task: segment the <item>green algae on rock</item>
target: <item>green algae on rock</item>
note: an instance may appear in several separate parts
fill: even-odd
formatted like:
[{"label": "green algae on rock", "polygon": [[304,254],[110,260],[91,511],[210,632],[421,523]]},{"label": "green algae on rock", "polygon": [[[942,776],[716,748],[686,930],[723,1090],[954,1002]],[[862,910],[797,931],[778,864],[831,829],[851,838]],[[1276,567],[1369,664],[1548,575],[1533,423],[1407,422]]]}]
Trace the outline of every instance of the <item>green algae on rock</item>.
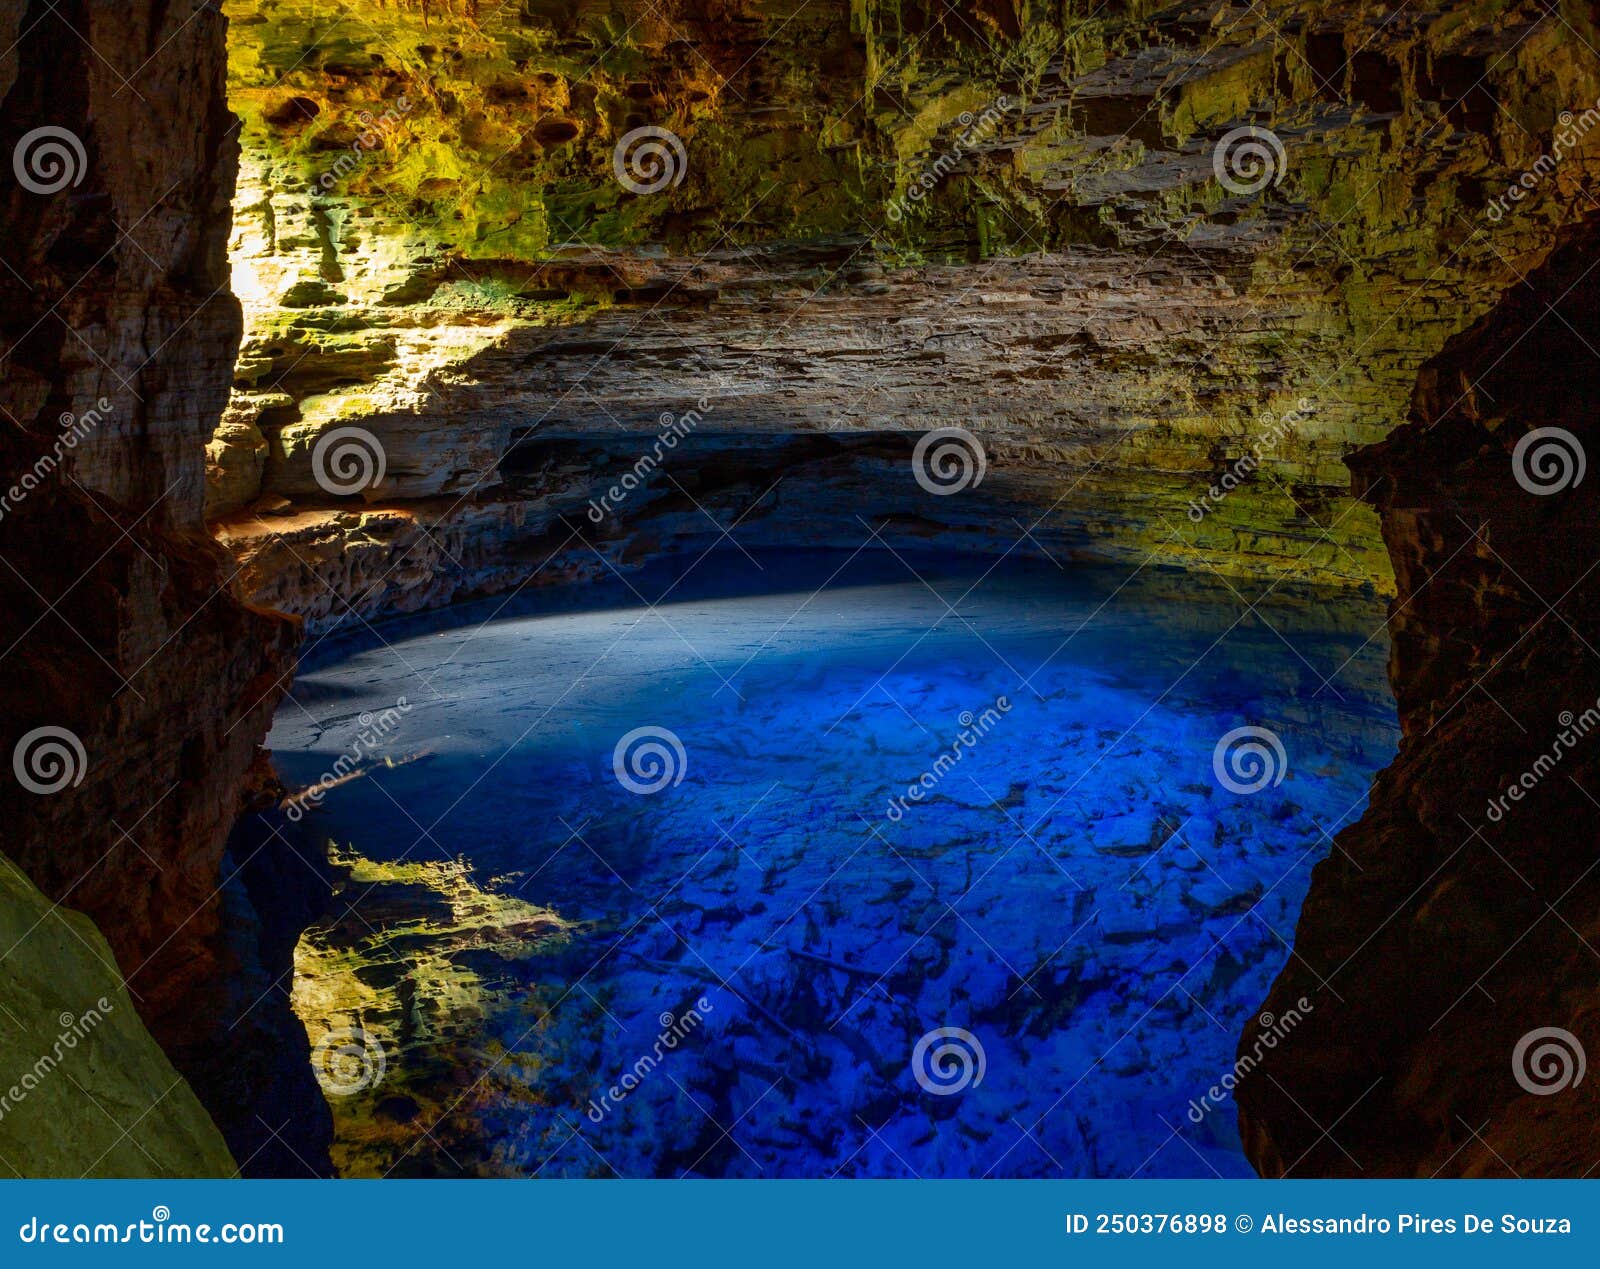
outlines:
[{"label": "green algae on rock", "polygon": [[[210,516],[225,519],[264,585],[247,593],[281,602],[296,589],[262,576],[255,499],[323,505],[307,456],[329,429],[354,423],[376,435],[391,458],[386,481],[361,496],[386,510],[447,495],[419,520],[429,535],[469,537],[540,519],[538,503],[506,493],[498,466],[520,429],[573,425],[639,431],[708,391],[734,414],[778,405],[790,430],[969,428],[1031,492],[1027,512],[1050,551],[1196,567],[1228,576],[1394,587],[1373,512],[1351,496],[1343,456],[1398,426],[1418,367],[1548,251],[1558,228],[1581,214],[1600,145],[1577,145],[1510,215],[1486,215],[1486,199],[1549,149],[1563,115],[1600,99],[1600,64],[1570,26],[1580,15],[1494,0],[1383,15],[1346,0],[1298,0],[1271,13],[1205,0],[1161,10],[1006,0],[961,12],[912,0],[807,6],[675,0],[665,5],[522,5],[233,0],[233,103],[245,121],[234,262],[249,326],[234,405],[212,448]],[[615,177],[613,147],[637,127],[669,128],[683,145],[683,167],[656,193],[636,195]],[[1217,147],[1240,129],[1271,133],[1277,148],[1268,181],[1244,194],[1229,186]],[[1269,452],[1257,453],[1264,421],[1303,399],[1314,407]],[[1187,509],[1248,456],[1261,461],[1199,520]],[[363,604],[333,576],[288,605]]]},{"label": "green algae on rock", "polygon": [[104,937],[86,916],[51,903],[9,860],[0,855],[0,942],[10,949],[0,961],[0,992],[6,1024],[0,1031],[0,1157],[15,1174],[31,1177],[230,1177],[238,1171],[217,1128],[141,1022]]},{"label": "green algae on rock", "polygon": [[479,887],[464,861],[372,861],[330,845],[330,861],[345,877],[334,901],[337,919],[307,930],[296,949],[293,1004],[311,1040],[313,1064],[334,1115],[333,1158],[340,1176],[381,1176],[393,1172],[461,1170],[456,1155],[487,1175],[497,1172],[493,1162],[472,1148],[483,1136],[479,1121],[506,1100],[542,1096],[535,1081],[541,1059],[504,1046],[482,1031],[489,1014],[523,1016],[531,1035],[556,1001],[516,971],[520,962],[559,951],[579,928],[552,911],[506,893],[516,878],[496,878]]}]

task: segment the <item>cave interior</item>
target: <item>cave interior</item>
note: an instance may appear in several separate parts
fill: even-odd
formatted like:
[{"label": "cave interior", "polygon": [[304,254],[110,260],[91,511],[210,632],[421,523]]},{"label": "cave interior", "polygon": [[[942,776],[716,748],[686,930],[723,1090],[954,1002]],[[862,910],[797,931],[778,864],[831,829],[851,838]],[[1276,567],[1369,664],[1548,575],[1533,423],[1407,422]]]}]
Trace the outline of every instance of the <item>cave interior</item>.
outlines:
[{"label": "cave interior", "polygon": [[4,1095],[0,1158],[22,1176],[1588,1176],[1597,1166],[1598,1082],[1581,1078],[1600,1029],[1600,481],[1585,479],[1600,361],[1600,8],[1586,0],[1112,0],[0,0],[0,662],[0,1067],[32,1075]]}]

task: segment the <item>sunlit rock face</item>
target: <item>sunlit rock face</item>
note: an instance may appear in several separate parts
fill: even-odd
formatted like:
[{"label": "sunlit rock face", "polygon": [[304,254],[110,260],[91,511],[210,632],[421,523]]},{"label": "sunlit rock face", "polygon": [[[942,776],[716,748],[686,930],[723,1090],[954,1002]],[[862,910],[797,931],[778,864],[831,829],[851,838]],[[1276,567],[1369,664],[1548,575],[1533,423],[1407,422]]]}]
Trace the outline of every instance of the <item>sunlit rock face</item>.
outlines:
[{"label": "sunlit rock face", "polygon": [[[474,15],[461,5],[234,1],[233,101],[246,123],[233,262],[249,325],[234,404],[212,450],[211,505],[257,594],[297,595],[295,611],[372,607],[371,584],[347,590],[336,570],[284,556],[261,509],[294,510],[291,535],[363,549],[375,526],[311,512],[332,502],[311,471],[316,440],[353,423],[381,439],[385,477],[362,494],[385,509],[433,499],[375,527],[413,571],[437,571],[430,536],[494,557],[541,517],[502,482],[497,460],[525,429],[639,433],[707,398],[729,426],[802,431],[971,428],[988,449],[992,472],[1017,474],[1040,544],[1102,558],[1185,562],[1226,572],[1393,586],[1372,512],[1349,497],[1344,455],[1399,424],[1418,366],[1548,251],[1556,227],[1581,209],[1591,146],[1571,147],[1511,202],[1504,192],[1600,93],[1583,9],[1456,3],[1440,14],[1310,2],[1258,10],[1197,3],[1147,17],[1103,12],[1062,22],[1060,6],[1002,2],[953,13],[940,6],[510,5]],[[668,128],[681,143],[656,191],[635,194],[612,169],[615,147],[637,127]],[[413,580],[412,597],[502,584],[468,566],[448,584]],[[1271,130],[1257,159],[1219,142],[1242,126]],[[1242,483],[1214,507],[1205,494],[1226,477]],[[277,556],[298,575],[274,582]]]},{"label": "sunlit rock face", "polygon": [[[1061,21],[1059,5],[666,5],[230,2],[237,137],[224,106],[224,28],[213,6],[61,0],[52,9],[0,0],[4,151],[35,127],[67,127],[84,145],[82,180],[55,194],[0,188],[0,398],[4,471],[32,470],[71,417],[96,420],[58,472],[0,520],[0,755],[38,727],[67,728],[84,747],[83,778],[46,797],[0,780],[6,850],[48,897],[86,910],[102,927],[143,1016],[228,1132],[240,1162],[274,1165],[224,1037],[243,983],[280,983],[288,965],[218,936],[289,919],[220,890],[228,827],[241,803],[272,793],[258,745],[294,655],[295,623],[236,600],[222,583],[326,627],[545,579],[588,576],[735,533],[846,532],[849,508],[871,493],[864,532],[941,543],[1050,510],[1022,551],[1175,560],[1223,571],[1392,584],[1371,515],[1348,499],[1345,451],[1393,430],[1418,367],[1548,253],[1558,226],[1584,209],[1593,146],[1556,146],[1597,95],[1587,7],[1453,3],[1434,13],[1303,2],[1262,13],[1214,5]],[[1381,504],[1416,625],[1399,644],[1399,694],[1414,734],[1449,734],[1482,701],[1436,707],[1466,665],[1513,664],[1544,644],[1505,638],[1510,581],[1437,510],[1476,484],[1473,466],[1511,434],[1482,425],[1445,456],[1413,438],[1389,456],[1439,484]],[[1343,1091],[1353,1044],[1397,1074],[1396,1114],[1434,1160],[1477,1167],[1476,1144],[1453,1155],[1456,1096],[1442,1041],[1390,1023],[1393,997],[1376,995],[1308,1077]],[[1373,815],[1375,877],[1403,899],[1430,842],[1494,780],[1435,747],[1407,750],[1415,806],[1388,784]],[[593,532],[583,524],[600,475],[704,398],[724,445],[710,523],[676,489],[651,486]],[[887,447],[821,457],[810,447],[727,437],[910,433],[944,422],[973,425],[991,456],[982,499],[921,500]],[[1501,892],[1468,876],[1372,944],[1377,974],[1404,964],[1414,924],[1430,991],[1460,978],[1441,948],[1470,895],[1497,922]],[[351,422],[379,436],[392,472],[364,498],[332,496],[305,475],[316,440]],[[639,126],[669,127],[684,144],[682,180],[641,195],[612,174],[613,147]],[[1217,141],[1245,123],[1272,129],[1285,157],[1255,194],[1230,191],[1211,163]],[[1260,1167],[1337,1169],[1277,1108],[1247,1109],[1246,1138]],[[1364,895],[1334,864],[1311,894],[1306,945],[1347,946]],[[1510,1000],[1579,980],[1556,956],[1484,984]],[[1535,883],[1564,860],[1543,830],[1499,847]],[[1559,594],[1561,556],[1518,537],[1515,572]],[[231,275],[248,331],[243,359],[224,248],[237,140],[245,147]],[[1260,470],[1195,523],[1189,506],[1257,448]],[[1442,1027],[1489,1072],[1510,1015],[1475,1039],[1458,1013]],[[1477,359],[1543,377],[1548,359],[1495,334]],[[1531,1123],[1493,1143],[1512,1162],[1559,1161]],[[1459,586],[1414,581],[1440,542],[1461,546]],[[238,868],[273,877],[258,843],[235,843]],[[320,1167],[314,1125],[290,1150]],[[231,562],[199,531],[221,517]],[[1263,423],[1306,400],[1285,437]],[[636,333],[644,356],[625,366],[615,343]],[[1593,530],[1557,516],[1548,542]]]},{"label": "sunlit rock face", "polygon": [[[1304,1032],[1272,1051],[1240,1089],[1241,1125],[1252,1160],[1267,1175],[1587,1175],[1593,1164],[1593,1131],[1600,1095],[1583,1062],[1600,1048],[1594,993],[1600,888],[1595,818],[1600,776],[1600,593],[1593,553],[1600,529],[1593,414],[1594,350],[1600,343],[1600,230],[1589,224],[1423,371],[1409,425],[1356,460],[1366,495],[1380,510],[1401,589],[1392,617],[1393,671],[1404,734],[1399,759],[1377,779],[1369,811],[1317,869],[1295,936],[1295,952],[1264,1005],[1269,1013],[1307,992],[1317,1007]],[[1247,1027],[1240,1053],[1258,1052],[1259,1026]]]}]

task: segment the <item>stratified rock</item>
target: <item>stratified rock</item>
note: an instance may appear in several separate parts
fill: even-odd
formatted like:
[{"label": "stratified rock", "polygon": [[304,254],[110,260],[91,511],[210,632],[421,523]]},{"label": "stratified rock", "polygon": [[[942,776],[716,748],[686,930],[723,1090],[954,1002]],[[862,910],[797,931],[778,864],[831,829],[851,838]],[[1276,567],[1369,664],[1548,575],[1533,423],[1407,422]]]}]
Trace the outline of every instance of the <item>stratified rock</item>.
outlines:
[{"label": "stratified rock", "polygon": [[[485,521],[543,523],[537,509],[507,487],[505,455],[525,432],[627,436],[645,453],[661,419],[708,402],[719,427],[787,432],[973,430],[1014,498],[988,511],[1011,547],[1010,514],[1032,527],[1020,549],[1200,567],[1229,575],[1393,586],[1374,514],[1351,494],[1343,456],[1400,424],[1419,366],[1547,252],[1595,171],[1592,147],[1573,146],[1510,205],[1505,192],[1600,96],[1600,73],[1583,8],[1462,0],[1436,12],[1320,0],[1259,8],[1195,0],[1150,15],[1116,9],[1068,21],[1054,4],[1001,6],[1008,19],[905,3],[779,11],[741,0],[714,14],[692,0],[618,7],[622,28],[589,14],[346,0],[339,16],[306,0],[234,0],[233,98],[243,117],[244,168],[233,253],[248,326],[238,379],[240,410],[263,404],[264,470],[216,465],[218,515],[251,486],[314,510],[338,500],[312,470],[317,442],[346,426],[370,431],[388,457],[384,480],[359,492],[374,507],[447,497],[450,507],[418,515],[432,536],[475,536]],[[304,592],[314,621],[325,602],[365,611],[369,594],[268,578],[261,532],[230,517],[227,537],[244,552],[246,596]],[[617,178],[613,151],[637,127],[668,128],[682,145],[660,189],[640,194]],[[666,525],[636,525],[658,548],[695,547]],[[842,502],[855,484],[799,485],[811,502]],[[460,593],[459,569],[401,590]],[[921,510],[936,527],[962,512],[953,498]],[[448,564],[440,551],[405,552],[411,571]],[[1227,162],[1253,141],[1266,170]]]}]

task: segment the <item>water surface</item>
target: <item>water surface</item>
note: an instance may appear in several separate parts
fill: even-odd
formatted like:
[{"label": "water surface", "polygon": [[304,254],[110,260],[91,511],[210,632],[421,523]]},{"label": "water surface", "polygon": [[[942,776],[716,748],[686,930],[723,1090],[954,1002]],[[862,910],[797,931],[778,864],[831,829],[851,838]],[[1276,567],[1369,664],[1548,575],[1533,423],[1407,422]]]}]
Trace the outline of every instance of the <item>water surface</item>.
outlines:
[{"label": "water surface", "polygon": [[[1205,1097],[1232,1065],[1238,1034],[1287,956],[1311,868],[1364,805],[1365,790],[1396,744],[1380,604],[1352,593],[1271,595],[1252,610],[1229,583],[1180,574],[879,554],[729,552],[665,562],[621,581],[467,605],[314,650],[269,740],[288,783],[310,783],[359,748],[363,774],[334,786],[304,824],[363,861],[328,922],[305,938],[295,998],[311,1032],[354,1027],[384,1052],[382,1079],[332,1098],[347,1172],[656,1176],[1096,1176],[1245,1174],[1230,1100]],[[1245,727],[1261,748],[1217,769],[1218,742]]]}]

